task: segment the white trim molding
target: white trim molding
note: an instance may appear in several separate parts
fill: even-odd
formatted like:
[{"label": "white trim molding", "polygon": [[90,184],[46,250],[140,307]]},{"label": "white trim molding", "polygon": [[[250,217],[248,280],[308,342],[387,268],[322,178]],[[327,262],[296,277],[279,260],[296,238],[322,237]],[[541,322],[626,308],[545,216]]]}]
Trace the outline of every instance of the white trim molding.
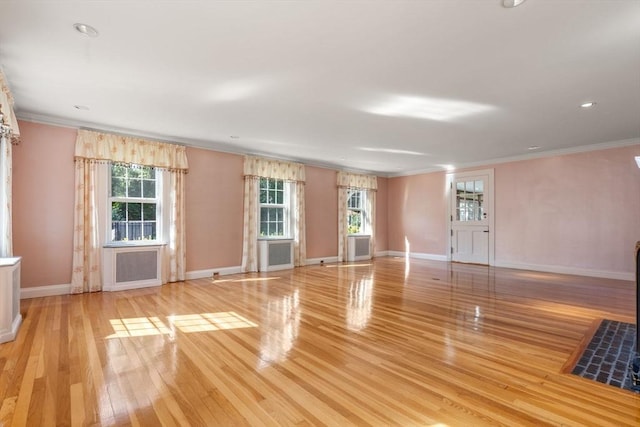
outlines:
[{"label": "white trim molding", "polygon": [[234,266],[232,267],[224,267],[190,271],[186,272],[186,280],[191,280],[205,278],[212,278],[216,274],[222,276],[242,273],[242,266]]},{"label": "white trim molding", "polygon": [[305,265],[317,265],[333,263],[337,263],[338,261],[338,257],[336,256],[333,256],[329,257],[307,258],[306,261]]},{"label": "white trim molding", "polygon": [[[448,262],[447,255],[432,254],[425,253],[409,252],[409,258],[419,259],[426,260],[443,261]],[[387,251],[388,256],[395,257],[406,257],[407,253],[404,251]]]},{"label": "white trim molding", "polygon": [[527,270],[552,273],[573,275],[611,279],[618,280],[631,281],[635,280],[635,276],[634,272],[619,272],[604,270],[585,269],[585,268],[565,266],[548,265],[530,264],[513,262],[495,261],[495,267],[508,268],[522,270]]},{"label": "white trim molding", "polygon": [[32,287],[21,288],[20,293],[20,299],[27,299],[43,297],[51,296],[68,295],[70,294],[71,284],[60,284],[58,285],[48,285],[44,286]]}]

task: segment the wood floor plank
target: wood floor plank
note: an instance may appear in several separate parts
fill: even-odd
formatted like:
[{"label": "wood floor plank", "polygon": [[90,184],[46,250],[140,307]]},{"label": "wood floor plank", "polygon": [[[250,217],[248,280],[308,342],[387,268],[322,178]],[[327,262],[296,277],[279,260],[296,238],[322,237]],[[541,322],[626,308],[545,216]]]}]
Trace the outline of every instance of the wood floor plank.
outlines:
[{"label": "wood floor plank", "polygon": [[374,426],[591,425],[640,426],[640,395],[568,374],[601,319],[635,322],[635,286],[631,282],[419,260],[389,257],[367,262],[304,267],[277,272],[241,274],[169,284],[161,287],[119,292],[36,298],[20,302],[24,322],[14,342],[0,344],[0,423],[3,427],[28,425],[85,426],[266,426],[367,425]]}]

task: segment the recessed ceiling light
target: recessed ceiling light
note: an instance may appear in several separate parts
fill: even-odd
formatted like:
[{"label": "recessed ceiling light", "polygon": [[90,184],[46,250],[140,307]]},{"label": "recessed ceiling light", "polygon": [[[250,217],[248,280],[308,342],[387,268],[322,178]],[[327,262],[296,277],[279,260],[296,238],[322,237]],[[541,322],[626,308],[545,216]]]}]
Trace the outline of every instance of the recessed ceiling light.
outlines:
[{"label": "recessed ceiling light", "polygon": [[97,37],[99,33],[98,32],[95,28],[89,25],[81,23],[76,23],[72,26],[76,29],[75,30],[81,33],[90,37]]},{"label": "recessed ceiling light", "polygon": [[585,108],[590,108],[594,106],[595,106],[596,103],[594,102],[586,102],[582,104],[581,103],[580,107]]},{"label": "recessed ceiling light", "polygon": [[78,110],[80,110],[87,111],[91,109],[87,106],[81,105],[74,105],[73,107]]},{"label": "recessed ceiling light", "polygon": [[503,7],[508,8],[513,8],[518,6],[522,4],[526,0],[503,0],[502,5],[503,3]]},{"label": "recessed ceiling light", "polygon": [[542,147],[535,145],[531,146],[530,147],[529,145],[528,150],[532,150],[531,151],[540,149]]}]

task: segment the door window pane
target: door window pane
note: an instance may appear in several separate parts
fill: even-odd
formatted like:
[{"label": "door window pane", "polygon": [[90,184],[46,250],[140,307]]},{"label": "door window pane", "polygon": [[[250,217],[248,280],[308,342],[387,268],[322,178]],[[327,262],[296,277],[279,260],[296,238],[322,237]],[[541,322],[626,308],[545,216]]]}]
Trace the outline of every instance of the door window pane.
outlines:
[{"label": "door window pane", "polygon": [[456,196],[455,217],[457,221],[480,221],[484,219],[484,184],[482,180],[476,181],[462,181],[456,182]]}]

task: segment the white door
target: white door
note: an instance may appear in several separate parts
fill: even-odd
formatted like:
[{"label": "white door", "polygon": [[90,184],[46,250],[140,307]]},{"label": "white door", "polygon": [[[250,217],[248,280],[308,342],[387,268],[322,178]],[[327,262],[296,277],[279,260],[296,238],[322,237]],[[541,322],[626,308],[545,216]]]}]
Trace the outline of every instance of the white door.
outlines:
[{"label": "white door", "polygon": [[451,260],[457,262],[475,263],[489,265],[490,258],[490,241],[492,206],[492,173],[476,172],[477,176],[469,173],[452,175],[451,185]]}]

